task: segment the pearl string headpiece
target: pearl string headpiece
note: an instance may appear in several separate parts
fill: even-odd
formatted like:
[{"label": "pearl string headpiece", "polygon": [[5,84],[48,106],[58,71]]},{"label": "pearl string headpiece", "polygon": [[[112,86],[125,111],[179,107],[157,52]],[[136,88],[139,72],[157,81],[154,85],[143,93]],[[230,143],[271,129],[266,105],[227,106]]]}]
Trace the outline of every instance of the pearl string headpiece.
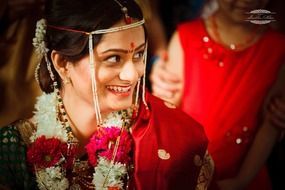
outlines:
[{"label": "pearl string headpiece", "polygon": [[[44,57],[51,77],[54,83],[54,76],[51,69],[51,64],[47,56],[47,52],[50,50],[46,46],[45,40],[44,40],[46,32],[46,27],[54,29],[66,31],[80,33],[88,36],[89,61],[91,78],[92,86],[92,96],[94,108],[98,125],[102,125],[102,119],[100,111],[99,99],[97,91],[96,77],[95,70],[95,66],[93,49],[93,35],[111,33],[129,29],[137,27],[142,25],[145,23],[145,19],[131,23],[126,20],[130,18],[127,13],[127,8],[123,6],[116,0],[114,0],[121,8],[125,18],[126,25],[105,29],[101,29],[89,32],[58,26],[48,25],[45,19],[40,19],[37,23],[35,38],[33,40],[33,44],[37,53],[42,57]],[[148,109],[146,102],[145,97],[145,69],[144,71],[143,79],[142,100],[144,104]],[[144,54],[144,60],[145,68],[146,70],[147,52],[147,41]],[[38,74],[39,66],[37,66],[35,73],[35,78],[39,83]],[[139,86],[140,82],[137,82],[137,90],[136,95],[137,97],[139,93]],[[137,103],[137,98],[136,96],[135,101]]]}]

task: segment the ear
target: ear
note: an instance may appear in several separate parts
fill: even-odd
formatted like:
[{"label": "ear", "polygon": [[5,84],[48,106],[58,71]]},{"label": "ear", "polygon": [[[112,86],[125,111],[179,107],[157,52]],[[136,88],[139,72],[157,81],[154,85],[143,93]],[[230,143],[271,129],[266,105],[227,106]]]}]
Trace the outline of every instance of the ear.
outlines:
[{"label": "ear", "polygon": [[63,81],[67,78],[69,78],[69,72],[68,65],[69,65],[67,60],[61,55],[56,51],[54,49],[51,53],[51,59],[55,69]]}]

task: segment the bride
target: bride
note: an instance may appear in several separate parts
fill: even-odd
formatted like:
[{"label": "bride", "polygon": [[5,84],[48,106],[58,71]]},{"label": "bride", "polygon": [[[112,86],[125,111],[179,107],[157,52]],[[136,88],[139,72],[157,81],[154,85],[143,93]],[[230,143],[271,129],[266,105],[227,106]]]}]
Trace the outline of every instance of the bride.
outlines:
[{"label": "bride", "polygon": [[191,118],[171,105],[156,98],[145,91],[145,74],[147,43],[147,35],[141,10],[134,1],[104,0],[48,0],[46,6],[45,19],[40,20],[37,24],[36,33],[33,43],[37,52],[42,57],[35,74],[43,93],[37,100],[33,118],[17,121],[1,129],[0,136],[1,141],[0,150],[0,187],[15,189],[152,189],[206,189],[210,182],[213,170],[213,164],[210,157],[207,153],[207,139],[201,126]]}]

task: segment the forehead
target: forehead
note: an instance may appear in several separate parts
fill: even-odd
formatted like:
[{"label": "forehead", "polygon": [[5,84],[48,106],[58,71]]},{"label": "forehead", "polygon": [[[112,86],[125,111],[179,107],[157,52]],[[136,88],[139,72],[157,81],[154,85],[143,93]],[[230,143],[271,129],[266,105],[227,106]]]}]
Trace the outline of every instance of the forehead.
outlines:
[{"label": "forehead", "polygon": [[[143,26],[138,26],[136,27],[111,33],[107,33],[103,35],[97,47],[97,50],[102,50],[116,48],[129,48],[130,46],[130,44],[134,44],[136,46],[140,45],[144,43],[145,43],[145,35],[144,31]],[[120,23],[113,26],[114,27],[124,25],[126,24],[120,22]]]}]

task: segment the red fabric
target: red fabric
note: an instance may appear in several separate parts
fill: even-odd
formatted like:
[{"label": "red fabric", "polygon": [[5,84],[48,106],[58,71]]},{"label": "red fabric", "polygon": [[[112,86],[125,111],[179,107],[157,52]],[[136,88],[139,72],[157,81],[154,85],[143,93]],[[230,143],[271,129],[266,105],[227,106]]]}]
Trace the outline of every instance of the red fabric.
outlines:
[{"label": "red fabric", "polygon": [[[135,143],[134,168],[135,167],[133,181],[134,181],[136,190],[157,190],[180,189],[195,189],[200,168],[201,167],[194,164],[194,156],[197,155],[202,159],[207,149],[207,144],[208,142],[202,127],[186,114],[178,109],[173,109],[166,107],[163,101],[147,93],[147,99],[149,110],[145,110],[145,105],[141,104],[138,119],[132,129],[132,134]],[[158,149],[163,149],[170,154],[170,158],[167,160],[160,159],[158,155]]]},{"label": "red fabric", "polygon": [[[181,24],[178,28],[178,32],[185,56],[185,85],[185,89],[181,106],[184,111],[204,126],[207,135],[209,140],[209,151],[214,160],[218,179],[234,176],[239,168],[244,157],[256,132],[258,115],[264,98],[268,90],[276,78],[279,67],[285,60],[285,37],[269,29],[260,39],[251,46],[241,51],[233,51],[213,41],[206,32],[203,21],[199,19],[191,22]],[[253,185],[254,189],[270,189],[268,178],[263,176],[263,181],[258,180],[258,184]],[[222,61],[223,67],[218,66],[220,61]],[[209,40],[202,41],[205,36]],[[240,145],[236,141],[241,141]]]}]

